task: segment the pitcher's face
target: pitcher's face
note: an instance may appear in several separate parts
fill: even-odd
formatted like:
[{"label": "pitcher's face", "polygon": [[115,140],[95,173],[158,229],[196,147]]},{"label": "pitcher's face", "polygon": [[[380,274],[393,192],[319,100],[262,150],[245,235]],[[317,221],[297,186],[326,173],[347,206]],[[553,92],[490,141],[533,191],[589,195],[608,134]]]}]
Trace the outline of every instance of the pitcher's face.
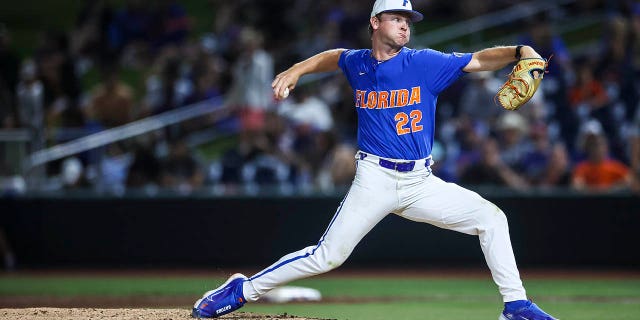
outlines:
[{"label": "pitcher's face", "polygon": [[390,45],[403,46],[409,42],[412,22],[409,15],[401,13],[392,12],[390,13],[383,13],[377,18],[375,17],[371,19],[377,19],[376,23],[378,31],[382,41]]}]

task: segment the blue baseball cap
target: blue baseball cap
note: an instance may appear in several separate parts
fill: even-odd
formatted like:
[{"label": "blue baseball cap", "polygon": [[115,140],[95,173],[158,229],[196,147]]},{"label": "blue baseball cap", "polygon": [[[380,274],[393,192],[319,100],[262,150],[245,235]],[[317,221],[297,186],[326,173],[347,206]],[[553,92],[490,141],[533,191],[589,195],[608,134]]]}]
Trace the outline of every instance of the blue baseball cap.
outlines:
[{"label": "blue baseball cap", "polygon": [[375,0],[371,14],[371,18],[381,13],[390,12],[403,12],[409,14],[412,22],[417,22],[423,20],[423,15],[420,13],[412,9],[412,3],[408,0]]}]

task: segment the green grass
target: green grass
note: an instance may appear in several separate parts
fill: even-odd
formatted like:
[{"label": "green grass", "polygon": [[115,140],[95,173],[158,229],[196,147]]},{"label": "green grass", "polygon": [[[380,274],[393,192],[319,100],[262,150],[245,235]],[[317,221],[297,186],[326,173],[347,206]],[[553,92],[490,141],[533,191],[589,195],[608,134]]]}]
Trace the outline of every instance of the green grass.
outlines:
[{"label": "green grass", "polygon": [[461,302],[456,300],[448,302],[406,302],[384,303],[340,304],[332,304],[324,306],[309,304],[281,305],[249,305],[242,311],[272,314],[281,314],[285,312],[292,315],[334,319],[365,320],[416,319],[426,320],[433,319],[496,319],[500,311],[497,304],[478,302]]},{"label": "green grass", "polygon": [[[275,314],[289,313],[295,315],[336,319],[363,320],[387,319],[391,317],[404,320],[421,319],[494,319],[501,308],[500,298],[494,283],[488,278],[471,278],[467,279],[423,277],[400,278],[378,277],[361,277],[355,278],[333,277],[330,274],[291,283],[295,285],[312,287],[321,291],[324,297],[331,299],[332,303],[248,304],[242,311]],[[198,297],[205,291],[216,286],[225,279],[195,276],[189,277],[167,276],[70,276],[14,274],[0,277],[0,297],[17,295],[68,296],[115,296],[160,295]],[[640,278],[620,279],[594,279],[573,277],[569,279],[530,279],[525,282],[529,295],[546,310],[563,319],[614,319],[640,319]],[[336,302],[342,297],[363,301],[346,303]]]},{"label": "green grass", "polygon": [[[324,305],[304,304],[274,305],[259,304],[247,305],[242,311],[272,314],[280,314],[285,313],[301,316],[346,320],[358,320],[419,319],[423,320],[440,319],[457,320],[480,319],[497,319],[502,307],[496,303],[465,301],[458,301],[454,299],[449,301],[429,302],[399,302],[389,303],[335,304]],[[579,303],[557,302],[539,302],[545,310],[562,319],[600,320],[604,319],[613,320],[636,320],[640,315],[640,308],[637,304],[597,303],[583,302]]]}]

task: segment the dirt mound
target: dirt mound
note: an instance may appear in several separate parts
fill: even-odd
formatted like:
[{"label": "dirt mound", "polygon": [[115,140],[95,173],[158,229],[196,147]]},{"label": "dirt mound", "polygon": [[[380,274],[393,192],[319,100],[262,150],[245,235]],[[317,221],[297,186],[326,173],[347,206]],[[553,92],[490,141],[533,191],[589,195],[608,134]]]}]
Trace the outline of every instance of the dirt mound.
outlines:
[{"label": "dirt mound", "polygon": [[[21,309],[0,309],[0,319],[11,320],[99,320],[106,319],[119,320],[193,320],[187,310],[183,309],[130,309],[126,308],[114,309],[78,308],[25,308]],[[298,320],[315,319],[313,318],[306,318],[285,314],[273,316],[242,312],[237,312],[222,317],[219,319],[231,319],[242,320],[246,319],[257,320]]]}]

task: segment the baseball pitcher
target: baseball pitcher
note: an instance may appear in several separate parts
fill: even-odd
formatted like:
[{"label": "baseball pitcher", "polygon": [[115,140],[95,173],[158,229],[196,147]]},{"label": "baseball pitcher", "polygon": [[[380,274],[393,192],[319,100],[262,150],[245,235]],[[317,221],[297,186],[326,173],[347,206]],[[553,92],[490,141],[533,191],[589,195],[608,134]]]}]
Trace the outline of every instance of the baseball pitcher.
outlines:
[{"label": "baseball pitcher", "polygon": [[283,100],[290,90],[294,90],[299,78],[306,74],[342,70],[353,90],[354,107],[358,116],[358,151],[355,157],[357,172],[350,188],[318,243],[287,255],[251,277],[235,274],[219,287],[206,293],[194,304],[193,317],[216,317],[236,310],[246,303],[255,301],[270,290],[292,281],[327,272],[343,264],[359,241],[389,212],[414,221],[432,224],[438,227],[478,236],[485,259],[505,304],[499,320],[555,320],[528,299],[519,274],[511,244],[506,216],[499,208],[476,193],[452,183],[445,182],[432,174],[431,152],[434,139],[436,102],[439,94],[466,73],[498,70],[515,61],[519,61],[507,82],[498,93],[496,99],[503,107],[514,110],[526,102],[535,91],[544,73],[546,61],[529,46],[506,46],[489,48],[473,53],[444,53],[429,49],[415,50],[404,46],[410,41],[411,24],[423,20],[423,15],[413,9],[409,0],[376,0],[370,16],[371,49],[352,50],[338,49],[325,51],[298,63],[276,76],[272,84],[275,97]]}]

